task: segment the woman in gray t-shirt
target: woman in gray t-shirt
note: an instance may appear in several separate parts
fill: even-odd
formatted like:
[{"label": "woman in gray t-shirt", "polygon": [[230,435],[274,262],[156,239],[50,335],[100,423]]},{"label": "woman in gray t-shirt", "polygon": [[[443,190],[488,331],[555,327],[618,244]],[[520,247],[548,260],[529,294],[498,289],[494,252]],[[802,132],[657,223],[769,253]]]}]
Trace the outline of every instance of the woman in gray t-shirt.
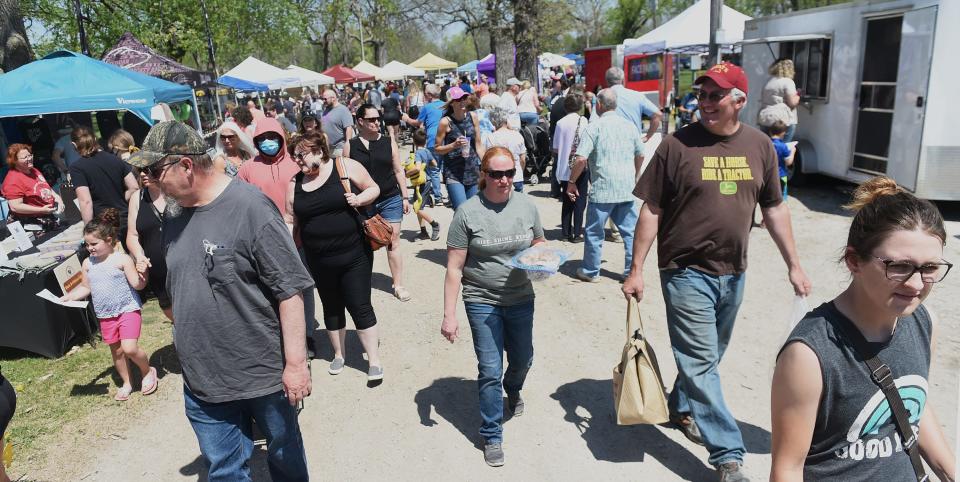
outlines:
[{"label": "woman in gray t-shirt", "polygon": [[[955,480],[956,467],[946,439],[930,405],[928,377],[936,320],[922,303],[952,266],[942,258],[946,235],[942,217],[932,203],[918,199],[887,177],[876,177],[857,188],[850,206],[856,213],[851,226],[843,259],[852,276],[849,287],[837,297],[806,315],[789,336],[778,357],[772,388],[772,459],[771,480],[842,480],[846,481],[919,480],[906,449],[914,432],[918,434],[920,454],[940,480]],[[863,357],[876,358],[889,367],[890,376],[908,414],[909,438],[898,430],[883,392],[872,379],[879,370],[870,370]]]},{"label": "woman in gray t-shirt", "polygon": [[[507,393],[509,407],[514,417],[521,416],[524,407],[520,392],[533,358],[532,329],[534,310],[534,290],[525,272],[506,266],[507,262],[520,251],[544,241],[544,233],[536,207],[526,195],[513,191],[513,178],[518,175],[511,152],[504,147],[494,147],[486,151],[481,164],[480,193],[463,203],[455,213],[447,236],[448,254],[447,269],[444,286],[444,313],[441,332],[451,343],[460,335],[456,311],[457,300],[462,284],[465,309],[470,326],[479,368],[478,383],[482,425],[479,433],[485,439],[484,456],[488,465],[497,466],[503,465],[502,439],[503,391]],[[504,374],[502,361],[505,348],[509,365]]]}]

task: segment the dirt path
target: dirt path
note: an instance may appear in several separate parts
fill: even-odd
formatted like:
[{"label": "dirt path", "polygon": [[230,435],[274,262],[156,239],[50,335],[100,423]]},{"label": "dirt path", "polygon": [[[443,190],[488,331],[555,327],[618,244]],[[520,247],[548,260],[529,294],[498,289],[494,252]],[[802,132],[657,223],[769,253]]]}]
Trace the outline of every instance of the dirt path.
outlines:
[{"label": "dirt path", "polygon": [[[376,255],[373,302],[381,324],[386,380],[378,389],[366,388],[359,343],[351,330],[346,371],[334,378],[326,374],[329,348],[313,363],[314,391],[300,417],[312,477],[316,480],[523,480],[714,480],[705,450],[686,441],[677,431],[651,426],[617,427],[612,417],[610,373],[622,345],[625,307],[618,282],[606,275],[621,271],[623,245],[604,243],[604,277],[596,284],[581,283],[570,276],[582,257],[582,245],[562,244],[574,253],[561,274],[536,285],[535,362],[524,391],[526,414],[505,424],[506,466],[495,470],[484,465],[477,441],[476,361],[467,329],[462,339],[451,346],[439,334],[445,242],[414,241],[415,217],[404,219],[406,282],[415,298],[402,304],[387,293],[390,286],[385,254]],[[91,429],[67,433],[46,467],[27,475],[28,479],[106,481],[206,480],[195,437],[183,413],[181,381],[177,373],[167,373],[150,416],[126,428],[107,428],[109,421],[90,421]],[[721,368],[726,399],[741,425],[748,452],[745,470],[755,480],[766,480],[770,461],[769,385],[775,353],[784,337],[792,294],[781,259],[767,233],[756,229],[752,236],[747,290],[732,343]],[[848,279],[836,260],[850,221],[835,208],[845,200],[835,187],[799,189],[789,201],[802,260],[815,285],[811,307],[836,295]],[[953,445],[956,432],[957,373],[960,366],[960,274],[954,274],[935,290],[927,305],[939,312],[941,323],[931,378],[931,400]],[[655,260],[650,259],[644,270],[649,290],[642,306],[648,332],[660,356],[668,386],[676,373],[668,343]],[[548,196],[549,186],[531,188],[550,240],[559,237],[560,204]],[[951,221],[947,260],[960,261],[960,223]],[[257,451],[252,465],[256,480],[268,480],[262,449]],[[445,231],[451,216],[449,209],[434,210]],[[177,365],[168,358],[167,369]]]}]

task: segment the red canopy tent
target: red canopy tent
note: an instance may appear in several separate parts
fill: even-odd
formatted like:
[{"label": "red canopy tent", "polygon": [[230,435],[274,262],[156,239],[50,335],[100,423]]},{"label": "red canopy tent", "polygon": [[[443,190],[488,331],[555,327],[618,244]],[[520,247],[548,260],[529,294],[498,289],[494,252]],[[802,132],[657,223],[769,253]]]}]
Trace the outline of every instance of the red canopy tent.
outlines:
[{"label": "red canopy tent", "polygon": [[375,76],[351,69],[340,64],[338,64],[322,72],[322,74],[333,77],[338,84],[369,81],[375,80]]}]

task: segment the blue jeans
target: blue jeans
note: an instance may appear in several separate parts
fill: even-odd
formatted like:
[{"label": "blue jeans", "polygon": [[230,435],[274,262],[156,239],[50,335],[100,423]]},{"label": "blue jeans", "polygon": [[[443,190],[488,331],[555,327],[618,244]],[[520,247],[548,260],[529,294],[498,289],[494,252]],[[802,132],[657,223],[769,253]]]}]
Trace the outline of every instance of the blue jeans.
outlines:
[{"label": "blue jeans", "polygon": [[594,277],[599,275],[604,234],[604,227],[610,217],[619,230],[624,244],[625,253],[624,276],[629,274],[632,260],[633,238],[639,212],[638,208],[633,201],[618,203],[596,203],[589,200],[587,207],[584,252],[581,268],[586,275]]},{"label": "blue jeans", "polygon": [[470,198],[476,195],[478,191],[478,186],[475,184],[466,186],[459,183],[451,182],[447,184],[447,193],[453,209],[455,210]]},{"label": "blue jeans", "polygon": [[210,403],[200,400],[184,385],[185,411],[197,437],[201,451],[208,466],[208,478],[209,482],[226,481],[251,481],[248,463],[253,451],[252,430],[252,420],[256,421],[258,427],[267,438],[268,468],[273,481],[309,481],[304,449],[295,408],[291,406],[282,391],[251,399],[219,403]]},{"label": "blue jeans", "polygon": [[441,199],[441,176],[443,164],[443,157],[437,154],[434,148],[429,148],[429,150],[437,162],[437,167],[432,167],[428,164],[426,168],[426,172],[433,194],[435,200],[438,204]]},{"label": "blue jeans", "polygon": [[[533,359],[532,328],[534,309],[534,301],[511,306],[497,306],[483,303],[469,302],[464,303],[471,330],[478,363],[478,378],[479,404],[482,422],[479,433],[487,443],[502,443],[503,399],[503,392],[518,394],[522,388]],[[503,369],[503,351],[506,350],[508,366],[505,373]]]},{"label": "blue jeans", "polygon": [[377,202],[368,208],[367,217],[371,218],[379,214],[389,223],[396,224],[402,222],[403,212],[403,200],[402,195],[398,194]]},{"label": "blue jeans", "polygon": [[792,124],[788,126],[787,125],[787,129],[783,137],[783,142],[792,142],[796,131],[797,124]]},{"label": "blue jeans", "polygon": [[737,313],[743,297],[745,278],[744,274],[714,276],[691,268],[662,270],[660,275],[672,348],[679,372],[669,399],[671,413],[690,413],[698,425],[706,447],[710,451],[709,463],[716,466],[731,461],[742,462],[746,450],[739,427],[724,401],[718,367],[731,337]]},{"label": "blue jeans", "polygon": [[539,117],[537,113],[531,112],[521,112],[519,114],[522,126],[531,125],[537,124],[539,121]]}]

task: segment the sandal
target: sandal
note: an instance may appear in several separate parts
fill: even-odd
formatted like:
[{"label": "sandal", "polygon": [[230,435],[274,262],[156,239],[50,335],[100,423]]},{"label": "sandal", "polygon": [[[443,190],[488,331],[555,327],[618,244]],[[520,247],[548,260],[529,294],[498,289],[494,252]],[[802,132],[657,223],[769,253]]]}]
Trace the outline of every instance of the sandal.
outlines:
[{"label": "sandal", "polygon": [[151,367],[147,375],[144,376],[141,385],[141,391],[142,395],[149,395],[153,393],[157,390],[159,383],[157,372],[155,368]]},{"label": "sandal", "polygon": [[403,302],[410,301],[411,297],[410,293],[402,286],[398,286],[394,288],[394,296],[399,300]]},{"label": "sandal", "polygon": [[124,386],[117,390],[114,399],[121,402],[128,400],[132,392],[132,387]]}]

